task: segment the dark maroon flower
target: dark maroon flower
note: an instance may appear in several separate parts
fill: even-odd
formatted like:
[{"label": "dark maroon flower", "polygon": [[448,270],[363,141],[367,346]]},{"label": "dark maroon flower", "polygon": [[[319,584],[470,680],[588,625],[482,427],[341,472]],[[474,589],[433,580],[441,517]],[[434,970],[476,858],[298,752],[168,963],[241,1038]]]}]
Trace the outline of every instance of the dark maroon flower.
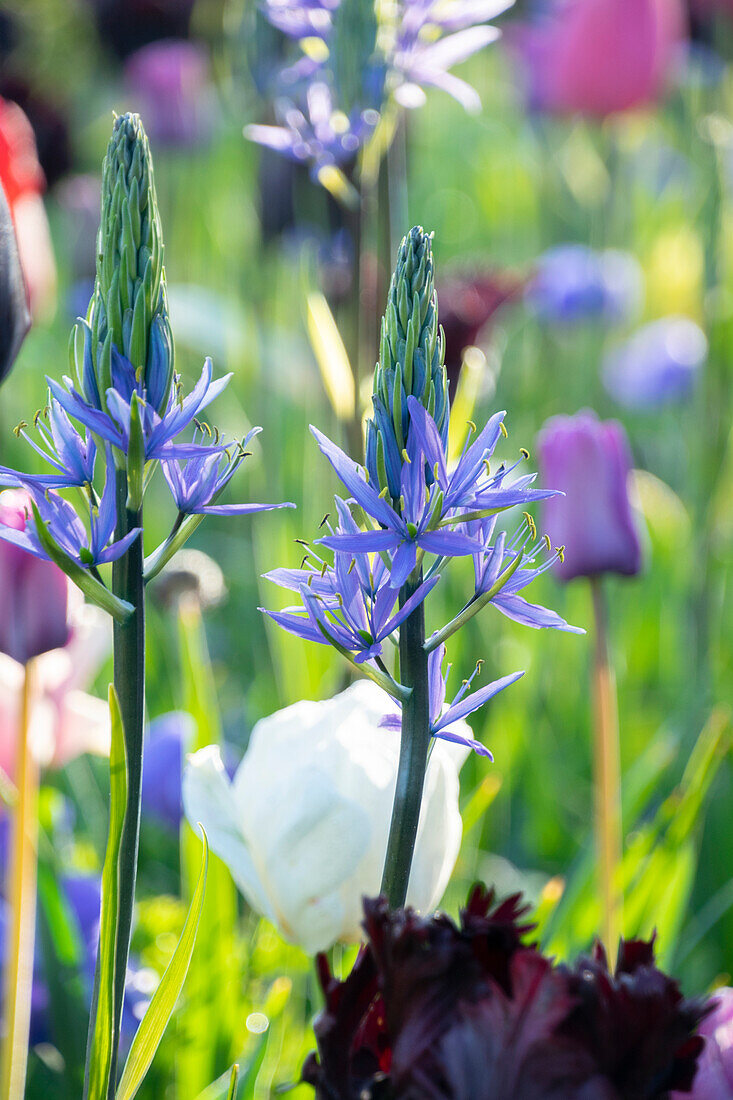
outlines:
[{"label": "dark maroon flower", "polygon": [[521,294],[524,287],[524,279],[500,271],[456,275],[448,279],[438,287],[438,298],[440,302],[440,322],[446,334],[446,365],[452,395],[456,388],[465,350],[477,342],[482,329],[489,323],[495,312]]},{"label": "dark maroon flower", "polygon": [[589,1050],[603,1077],[612,1082],[618,1096],[644,1100],[655,1097],[665,1097],[670,1089],[687,1090],[692,1085],[698,1057],[704,1046],[704,1039],[695,1033],[698,1025],[707,1012],[700,1001],[685,1001],[676,982],[657,969],[654,963],[654,938],[649,943],[638,941],[621,942],[615,973],[610,973],[604,948],[597,944],[592,957],[581,957],[566,975],[569,989],[577,1005],[560,1028],[562,1034],[577,1040]]},{"label": "dark maroon flower", "polygon": [[314,1086],[318,1100],[569,1100],[650,1100],[690,1086],[703,1041],[694,1032],[707,1010],[701,1002],[684,1001],[676,984],[654,967],[652,942],[622,942],[615,974],[610,974],[601,948],[591,959],[581,958],[575,967],[557,966],[525,939],[532,926],[521,923],[526,912],[517,895],[497,905],[493,892],[476,887],[457,925],[443,914],[422,918],[410,909],[390,911],[384,899],[365,901],[366,944],[345,982],[334,979],[323,956],[319,958],[319,975],[327,1004],[315,1024],[318,1052],[307,1059],[302,1079]]},{"label": "dark maroon flower", "polygon": [[524,287],[524,280],[516,276],[496,271],[457,275],[444,282],[438,289],[440,308],[440,318],[445,334],[445,361],[452,393],[455,389],[462,363],[464,350],[476,343],[482,330],[501,307],[517,297]]}]

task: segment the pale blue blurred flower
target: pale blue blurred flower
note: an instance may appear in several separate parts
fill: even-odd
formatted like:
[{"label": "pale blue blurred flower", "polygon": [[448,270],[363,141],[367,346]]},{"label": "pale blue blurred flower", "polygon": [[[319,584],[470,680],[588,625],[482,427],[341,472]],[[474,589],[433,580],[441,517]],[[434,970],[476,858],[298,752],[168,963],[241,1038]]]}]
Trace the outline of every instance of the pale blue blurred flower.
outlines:
[{"label": "pale blue blurred flower", "polygon": [[564,325],[595,320],[607,323],[619,323],[638,313],[643,303],[643,275],[638,261],[629,253],[615,250],[596,251],[583,244],[569,243],[553,247],[540,256],[527,290],[527,301],[530,308],[540,320],[553,324]]},{"label": "pale blue blurred flower", "polygon": [[652,322],[639,329],[623,344],[607,354],[602,369],[605,388],[618,403],[629,409],[655,409],[664,405],[682,401],[691,395],[707,358],[708,342],[705,333],[696,323],[687,317],[675,315]]}]

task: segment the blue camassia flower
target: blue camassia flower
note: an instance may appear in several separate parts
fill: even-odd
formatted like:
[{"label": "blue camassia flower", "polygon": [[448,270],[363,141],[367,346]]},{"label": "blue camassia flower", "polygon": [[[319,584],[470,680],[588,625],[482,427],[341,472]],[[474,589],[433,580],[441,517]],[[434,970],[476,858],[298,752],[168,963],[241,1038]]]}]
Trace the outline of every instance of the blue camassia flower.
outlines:
[{"label": "blue camassia flower", "polygon": [[[115,486],[114,463],[108,454],[107,475],[104,490],[99,503],[93,497],[89,505],[89,533],[73,506],[56,493],[48,491],[34,479],[19,477],[18,481],[30,494],[45,527],[62,551],[78,565],[86,569],[115,561],[123,555],[141,532],[141,527],[134,528],[122,539],[111,542],[116,523]],[[51,560],[40,540],[34,524],[27,524],[23,531],[0,525],[0,538],[16,545],[41,559]]]},{"label": "blue camassia flower", "polygon": [[556,611],[528,602],[519,592],[548,570],[562,557],[563,547],[553,551],[546,536],[542,541],[548,552],[542,564],[534,566],[535,558],[532,553],[526,553],[527,546],[534,543],[537,531],[533,519],[527,514],[524,522],[512,539],[508,540],[505,532],[501,532],[492,546],[491,541],[497,517],[489,517],[469,523],[467,527],[485,548],[474,556],[475,590],[471,602],[492,591],[503,574],[503,579],[489,601],[509,619],[537,629],[550,628],[572,633],[585,633],[584,629],[569,625]]},{"label": "blue camassia flower", "polygon": [[327,536],[319,541],[329,549],[348,552],[389,552],[391,556],[390,584],[394,588],[400,588],[416,567],[418,550],[446,557],[462,556],[478,552],[481,545],[463,533],[445,529],[437,529],[442,517],[440,493],[435,482],[427,490],[425,478],[425,461],[419,445],[417,433],[411,433],[406,450],[407,459],[401,470],[401,512],[397,511],[385,497],[379,494],[367,483],[365,471],[312,425],[311,430],[322,452],[327,458],[342,482],[365,512],[380,524],[380,528],[366,531],[342,532]]},{"label": "blue camassia flower", "polygon": [[[50,489],[86,486],[93,482],[97,449],[91,433],[85,431],[83,435],[78,431],[58,402],[53,397],[48,408],[37,413],[33,421],[45,446],[40,446],[27,433],[24,422],[16,430],[44,460],[48,462],[59,473],[48,475],[25,475],[4,466],[0,466],[0,483],[12,487],[18,487],[22,483],[36,483]],[[50,430],[46,429],[43,423],[44,415],[48,418]]]},{"label": "blue camassia flower", "polygon": [[137,374],[132,364],[113,347],[112,352],[112,387],[106,391],[107,412],[90,405],[75,388],[70,378],[64,378],[65,388],[52,379],[46,378],[52,395],[67,413],[124,454],[128,454],[133,403],[138,407],[145,449],[145,460],[198,457],[204,452],[211,453],[222,452],[224,444],[205,447],[201,444],[178,444],[171,441],[192,422],[196,416],[218,396],[227,385],[232,374],[213,381],[211,358],[206,359],[199,381],[187,396],[182,398],[178,379],[172,384],[164,414],[159,415],[147,397],[145,383]]},{"label": "blue camassia flower", "polygon": [[[505,477],[520,465],[519,461],[507,469],[502,464],[493,475],[488,464],[502,433],[505,411],[493,415],[472,444],[470,433],[463,452],[454,470],[449,474],[445,444],[432,417],[414,397],[410,396],[407,400],[412,435],[416,436],[428,467],[443,496],[443,511],[465,508],[473,510],[504,509],[518,505],[524,505],[556,495],[555,490],[537,490],[530,488],[538,475],[524,475],[507,486],[503,484]],[[526,459],[529,455],[522,450],[522,458]]]},{"label": "blue camassia flower", "polygon": [[[163,459],[160,466],[179,512],[184,515],[240,515],[282,508],[295,508],[293,503],[270,504],[250,503],[218,505],[212,503],[224,489],[248,453],[246,448],[250,440],[262,431],[261,427],[253,427],[240,443],[228,445],[223,452],[218,446],[214,451],[202,446],[187,459]],[[197,446],[196,435],[192,446]]]},{"label": "blue camassia flower", "polygon": [[331,90],[325,82],[318,80],[311,83],[307,89],[305,110],[301,110],[291,99],[283,98],[275,102],[275,109],[280,125],[250,125],[245,128],[245,135],[252,141],[267,146],[297,162],[312,163],[315,178],[327,166],[340,166],[352,159],[374,130],[379,119],[379,113],[372,107],[355,107],[348,115],[335,108]]},{"label": "blue camassia flower", "polygon": [[[402,607],[394,612],[399,592],[392,582],[389,569],[381,557],[364,551],[348,552],[334,551],[333,566],[321,560],[310,547],[304,561],[305,569],[277,569],[263,575],[280,586],[300,593],[303,604],[277,612],[260,609],[286,630],[303,638],[323,644],[335,644],[350,654],[358,665],[381,656],[383,644],[425,598],[441,578],[437,575],[422,583]],[[343,536],[355,537],[360,533],[346,502],[336,497],[340,523],[332,538]]]},{"label": "blue camassia flower", "polygon": [[[464,681],[450,705],[446,709],[445,704],[447,679],[452,666],[448,665],[445,675],[442,670],[445,657],[445,645],[440,645],[429,655],[428,666],[430,709],[430,731],[433,736],[465,746],[492,760],[494,755],[480,742],[463,734],[454,725],[475,711],[504,689],[514,683],[524,675],[524,670],[503,677],[470,694],[466,694],[472,682],[481,670],[482,662],[478,662],[471,676]],[[401,731],[401,715],[386,715],[379,725]]]}]

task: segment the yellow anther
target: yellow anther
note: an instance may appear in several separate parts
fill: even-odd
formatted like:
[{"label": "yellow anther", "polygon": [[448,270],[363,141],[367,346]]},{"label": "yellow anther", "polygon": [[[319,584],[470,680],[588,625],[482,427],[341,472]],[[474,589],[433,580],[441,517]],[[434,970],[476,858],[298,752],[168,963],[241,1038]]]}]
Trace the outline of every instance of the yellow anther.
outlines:
[{"label": "yellow anther", "polygon": [[306,540],[299,538],[295,538],[294,542],[303,546],[307,549],[309,550],[310,548],[309,544]]},{"label": "yellow anther", "polygon": [[508,438],[508,432],[505,425],[502,420],[500,424],[500,429],[502,434],[504,438]]},{"label": "yellow anther", "polygon": [[322,578],[323,577],[328,567],[327,562],[324,561],[321,566],[320,574]]},{"label": "yellow anther", "polygon": [[321,529],[327,522],[330,516],[330,513],[326,513],[321,521],[319,525],[319,529]]},{"label": "yellow anther", "polygon": [[402,453],[402,457],[405,462],[411,465],[411,461],[408,454],[406,449],[404,447],[401,453]]},{"label": "yellow anther", "polygon": [[[307,564],[308,560],[308,555],[304,555],[301,560],[299,568],[302,569]],[[310,584],[312,577],[309,577],[308,583]]]},{"label": "yellow anther", "polygon": [[34,415],[33,420],[34,427],[38,428],[38,422],[40,418],[41,418],[43,414],[43,410],[39,408]]},{"label": "yellow anther", "polygon": [[220,433],[218,427],[214,427],[214,434],[215,444],[219,445],[218,444],[220,440]]},{"label": "yellow anther", "polygon": [[483,665],[484,663],[484,659],[478,659],[476,663],[476,669],[477,673],[480,673]]},{"label": "yellow anther", "polygon": [[526,448],[522,447],[521,449],[520,447],[520,453],[525,460],[528,460],[530,457],[530,453]]},{"label": "yellow anther", "polygon": [[565,557],[565,546],[561,546],[556,548],[556,552],[561,563],[564,563]]},{"label": "yellow anther", "polygon": [[491,477],[491,470],[489,461],[486,457],[483,461],[485,468],[487,476]]},{"label": "yellow anther", "polygon": [[355,567],[356,566],[356,562],[355,558],[352,558],[351,562],[347,571],[347,575],[351,574]]},{"label": "yellow anther", "polygon": [[389,494],[389,490],[388,486],[386,486],[380,491],[379,496],[382,500],[387,498]]},{"label": "yellow anther", "polygon": [[470,681],[467,679],[463,679],[462,682],[462,686],[467,687],[465,686],[469,686]]},{"label": "yellow anther", "polygon": [[312,584],[313,579],[313,575],[308,576],[307,585],[310,588]]},{"label": "yellow anther", "polygon": [[551,552],[552,548],[551,541],[548,535],[544,534],[542,537],[542,541],[543,541],[546,547],[548,552]]},{"label": "yellow anther", "polygon": [[23,419],[13,428],[13,432],[17,438],[19,437],[20,433],[29,425]]},{"label": "yellow anther", "polygon": [[471,431],[475,433],[477,430],[476,423],[469,419],[466,422]]},{"label": "yellow anther", "polygon": [[437,460],[433,468],[433,474],[434,478],[437,482],[438,479],[439,471],[439,464]]}]

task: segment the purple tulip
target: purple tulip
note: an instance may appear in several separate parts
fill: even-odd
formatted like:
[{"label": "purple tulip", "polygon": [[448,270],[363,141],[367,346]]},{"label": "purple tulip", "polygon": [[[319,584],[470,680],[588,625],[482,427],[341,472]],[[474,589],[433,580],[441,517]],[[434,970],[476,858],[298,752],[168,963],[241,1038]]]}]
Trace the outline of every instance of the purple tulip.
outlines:
[{"label": "purple tulip", "polygon": [[606,572],[634,575],[639,572],[641,564],[641,546],[628,495],[628,481],[631,464],[629,445],[622,425],[615,421],[601,422],[593,412],[586,410],[575,415],[553,417],[544,425],[538,440],[542,481],[565,494],[546,499],[543,503],[543,526],[552,543],[564,546],[564,558],[555,567],[560,578],[566,581],[578,576],[591,576]]},{"label": "purple tulip", "polygon": [[690,319],[682,316],[670,316],[643,326],[627,341],[606,356],[603,367],[603,378],[606,389],[619,404],[632,409],[655,409],[663,405],[681,401],[690,396],[707,357],[708,341],[702,329]]},{"label": "purple tulip", "polygon": [[187,713],[173,712],[154,720],[150,725],[144,751],[142,794],[143,812],[160,824],[175,831],[179,828],[182,815],[181,778],[184,755],[192,741],[193,731],[193,720]]},{"label": "purple tulip", "polygon": [[700,1025],[699,1032],[706,1040],[699,1062],[691,1093],[672,1092],[671,1100],[715,1100],[733,1100],[733,988],[727,987],[715,991],[714,998],[717,1004],[714,1010]]},{"label": "purple tulip", "polygon": [[194,43],[181,40],[167,40],[153,43],[142,48],[128,58],[125,65],[125,79],[129,96],[134,99],[134,109],[143,117],[150,140],[156,144],[184,148],[193,146],[204,140],[210,129],[212,100],[207,56],[202,48]]},{"label": "purple tulip", "polygon": [[[60,569],[49,561],[41,560],[12,542],[0,541],[0,650],[22,664],[43,653],[65,646],[69,637],[69,624],[67,615],[68,581]],[[9,490],[0,496],[0,525],[20,531],[24,531],[30,507],[28,495],[23,491]]]}]

